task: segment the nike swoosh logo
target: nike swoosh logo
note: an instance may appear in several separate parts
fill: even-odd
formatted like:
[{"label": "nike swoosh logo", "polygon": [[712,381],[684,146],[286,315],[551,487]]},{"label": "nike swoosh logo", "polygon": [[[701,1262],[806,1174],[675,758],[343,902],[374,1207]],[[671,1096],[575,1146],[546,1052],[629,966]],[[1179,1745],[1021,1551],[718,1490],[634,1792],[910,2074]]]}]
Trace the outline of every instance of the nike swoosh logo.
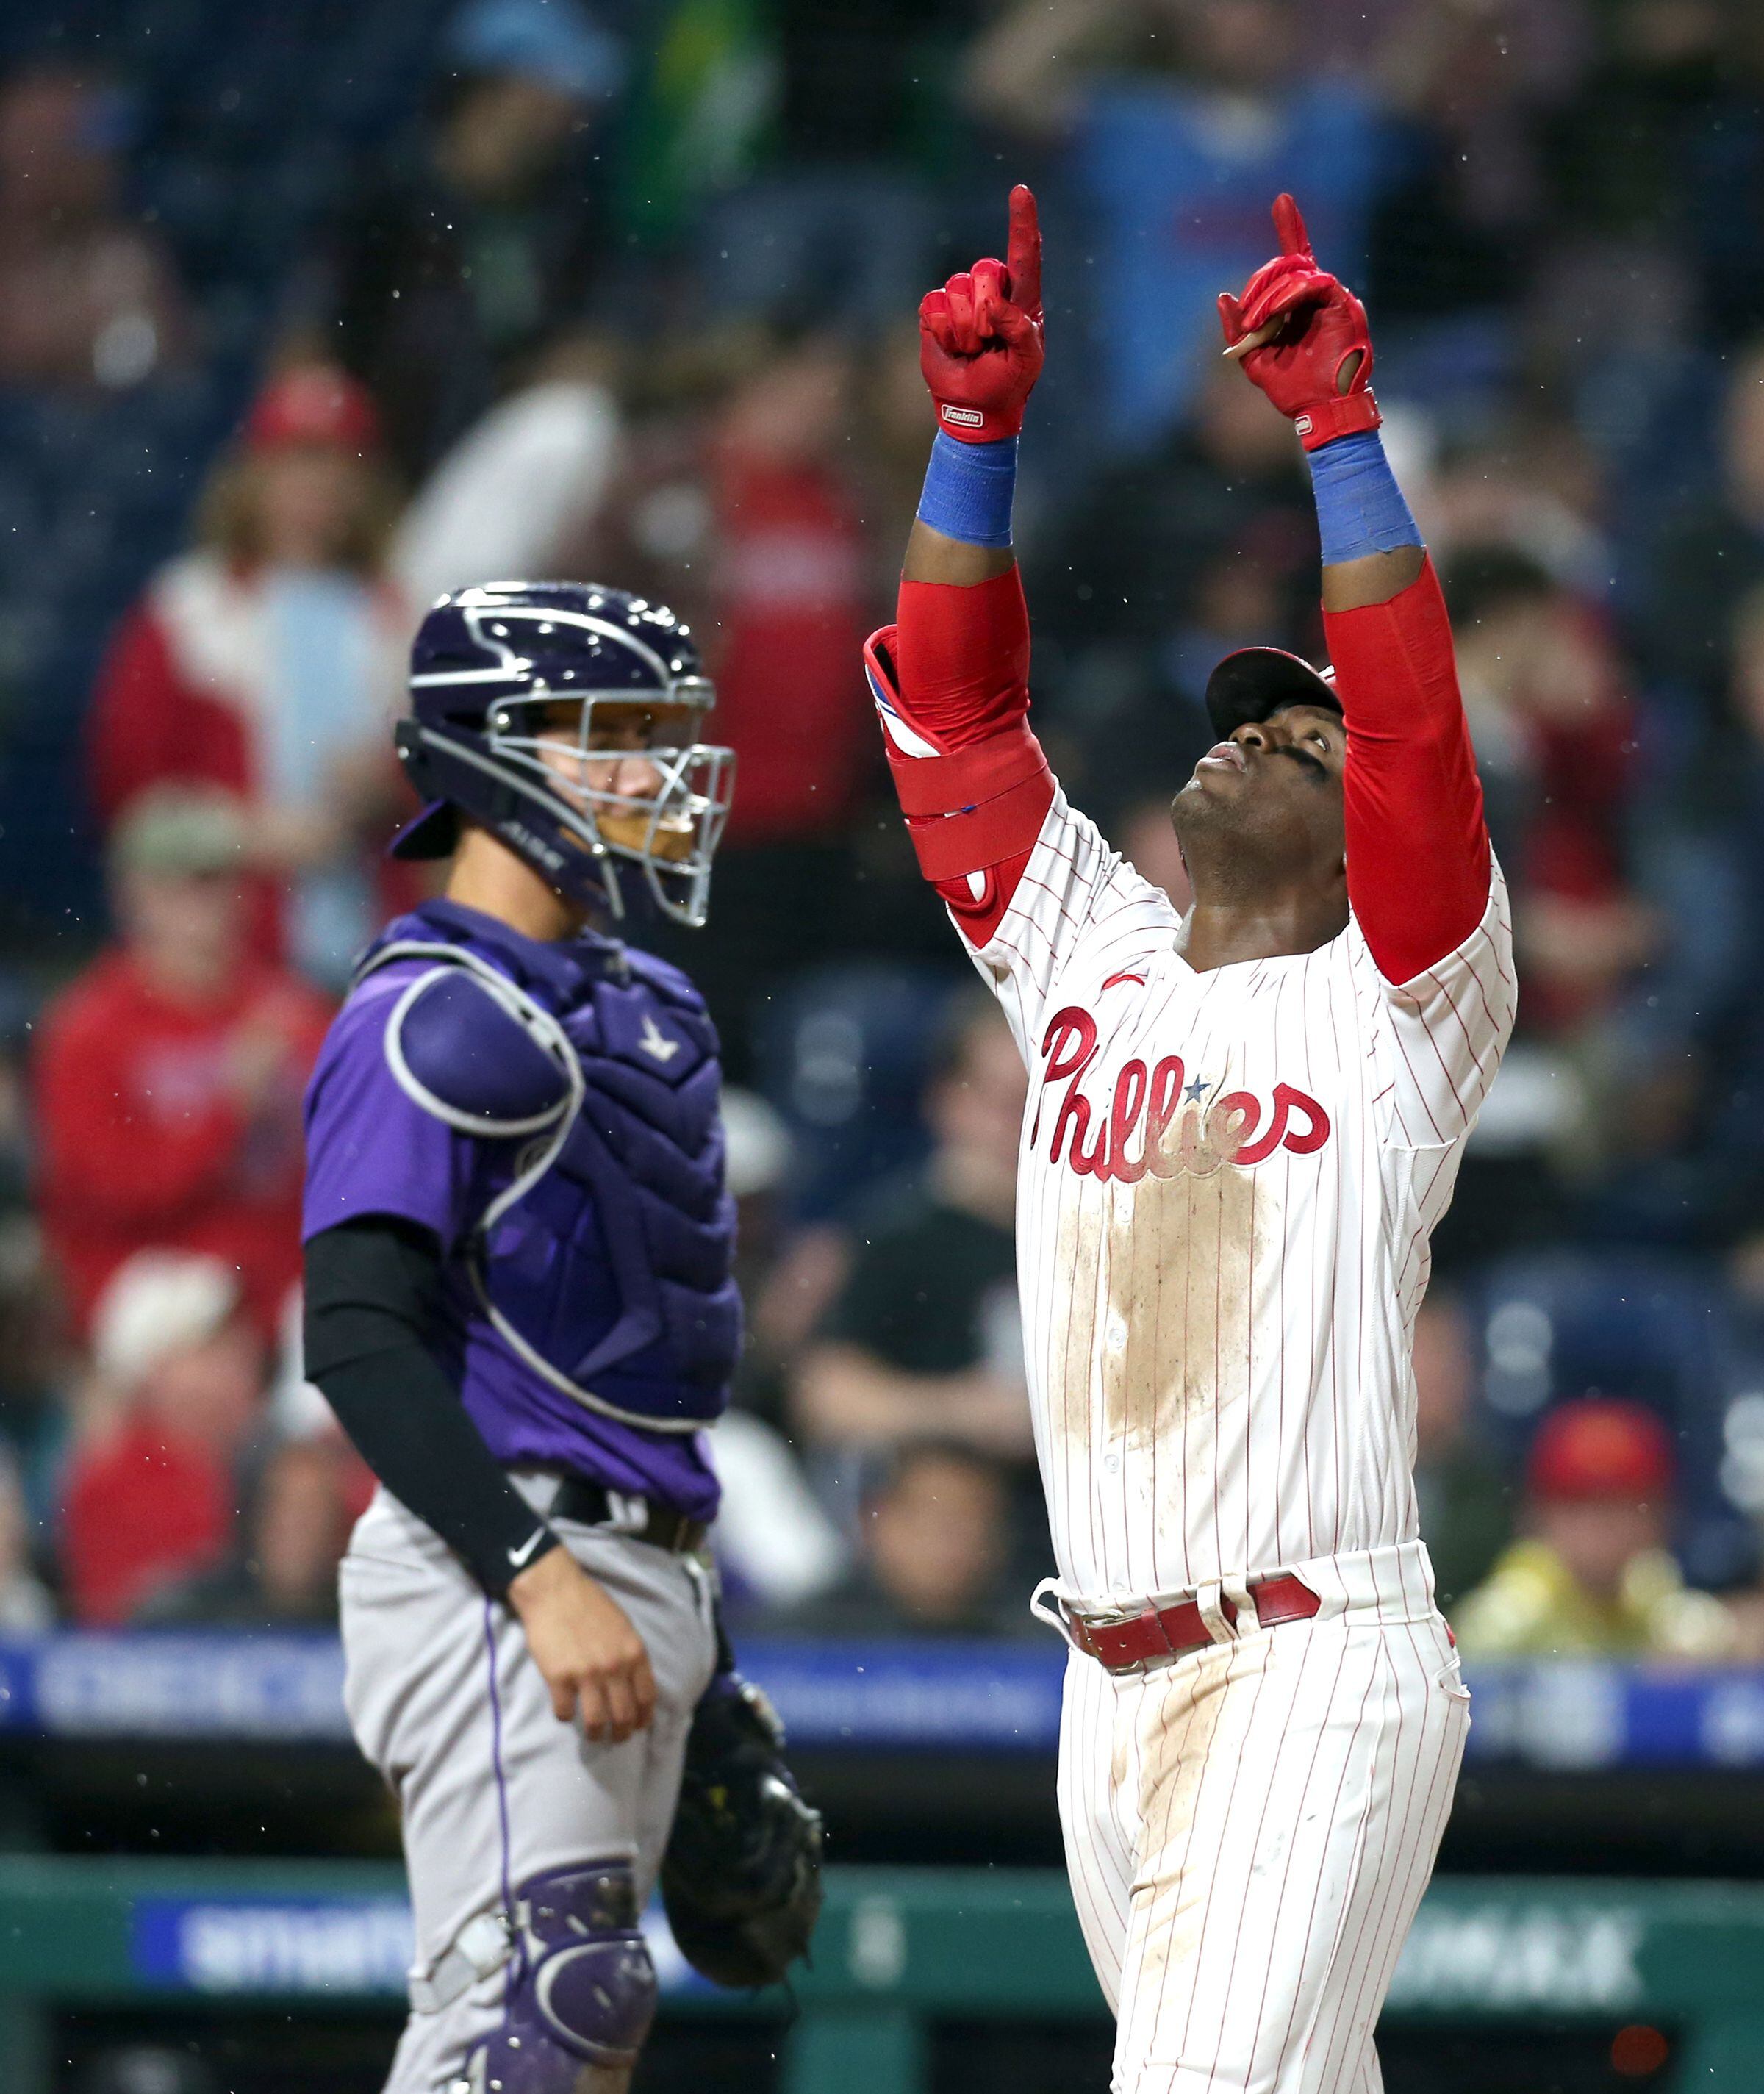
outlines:
[{"label": "nike swoosh logo", "polygon": [[510,1548],[506,1553],[510,1564],[518,1570],[524,1566],[545,1537],[546,1530],[542,1527],[535,1531],[519,1549]]}]

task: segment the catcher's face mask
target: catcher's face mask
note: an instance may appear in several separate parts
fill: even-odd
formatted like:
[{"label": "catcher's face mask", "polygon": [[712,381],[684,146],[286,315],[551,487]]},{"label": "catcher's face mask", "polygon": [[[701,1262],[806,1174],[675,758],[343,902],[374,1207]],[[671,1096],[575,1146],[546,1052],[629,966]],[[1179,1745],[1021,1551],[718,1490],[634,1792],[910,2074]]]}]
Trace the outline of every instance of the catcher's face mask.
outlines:
[{"label": "catcher's face mask", "polygon": [[509,771],[524,775],[554,803],[558,829],[601,864],[602,878],[616,910],[623,912],[616,862],[637,866],[658,906],[671,917],[696,926],[706,919],[712,861],[728,815],[734,777],[734,752],[699,738],[715,695],[709,680],[693,676],[677,680],[665,702],[636,702],[627,693],[547,693],[500,701],[488,714],[485,732],[489,749]]}]

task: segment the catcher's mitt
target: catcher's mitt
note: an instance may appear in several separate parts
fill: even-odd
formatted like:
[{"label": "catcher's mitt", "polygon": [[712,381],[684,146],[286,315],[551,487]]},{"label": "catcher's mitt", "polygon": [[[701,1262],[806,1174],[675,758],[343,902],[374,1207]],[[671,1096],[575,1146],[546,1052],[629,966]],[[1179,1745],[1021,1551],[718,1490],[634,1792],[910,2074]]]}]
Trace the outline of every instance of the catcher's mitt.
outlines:
[{"label": "catcher's mitt", "polygon": [[679,1806],[660,1874],[663,1905],[676,1941],[694,1969],[719,1985],[735,1988],[763,1986],[781,1979],[795,1958],[806,1954],[821,1905],[821,1816],[805,1803],[783,1758],[783,1727],[763,1692],[732,1671],[719,1672],[697,1705],[690,1729]]}]

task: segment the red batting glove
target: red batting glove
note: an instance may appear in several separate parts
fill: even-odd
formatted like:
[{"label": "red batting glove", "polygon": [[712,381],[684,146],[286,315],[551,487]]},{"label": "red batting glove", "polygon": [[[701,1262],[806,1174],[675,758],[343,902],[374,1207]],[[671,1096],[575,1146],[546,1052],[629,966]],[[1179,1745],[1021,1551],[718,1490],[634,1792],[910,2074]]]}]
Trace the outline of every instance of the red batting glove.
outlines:
[{"label": "red batting glove", "polygon": [[1019,434],[1026,403],[1042,368],[1044,319],[1041,289],[1041,245],[1034,197],[1019,184],[1010,195],[1009,265],[984,258],[924,297],[919,312],[921,370],[936,405],[939,428],[965,441],[984,444]]},{"label": "red batting glove", "polygon": [[1373,356],[1365,306],[1353,293],[1317,266],[1298,207],[1291,195],[1282,193],[1271,210],[1283,252],[1253,275],[1240,299],[1222,293],[1218,300],[1228,354],[1240,355],[1245,373],[1283,414],[1293,419],[1307,451],[1353,432],[1377,428],[1382,419],[1369,385]]}]

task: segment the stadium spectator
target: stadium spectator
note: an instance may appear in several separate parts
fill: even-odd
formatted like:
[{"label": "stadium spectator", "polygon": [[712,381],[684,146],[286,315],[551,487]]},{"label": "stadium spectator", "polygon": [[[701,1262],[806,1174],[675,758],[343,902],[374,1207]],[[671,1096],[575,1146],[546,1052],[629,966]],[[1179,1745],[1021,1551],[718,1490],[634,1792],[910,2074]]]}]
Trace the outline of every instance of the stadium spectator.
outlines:
[{"label": "stadium spectator", "polygon": [[847,1577],[826,1593],[769,1624],[797,1633],[846,1636],[1023,1635],[1030,1632],[1032,1620],[1019,1592],[1006,1590],[1006,1573],[1012,1555],[1011,1490],[1008,1476],[997,1462],[960,1441],[925,1438],[899,1445],[865,1485],[859,1510],[858,1562]]},{"label": "stadium spectator", "polygon": [[1297,0],[1013,0],[976,41],[970,56],[969,93],[980,114],[1021,138],[1055,149],[1058,186],[1083,221],[1097,309],[1102,428],[1122,447],[1141,445],[1167,428],[1193,393],[1205,350],[1219,344],[1215,302],[1221,286],[1242,279],[1266,247],[1268,200],[1282,189],[1301,192],[1314,242],[1345,281],[1364,282],[1368,217],[1379,172],[1378,112],[1362,76],[1312,72],[1299,63]]},{"label": "stadium spectator", "polygon": [[790,1206],[801,1193],[800,1162],[790,1130],[778,1111],[758,1095],[733,1085],[725,1088],[723,1108],[728,1187],[738,1204],[735,1274],[744,1305],[743,1352],[737,1374],[734,1401],[741,1409],[779,1427],[786,1420],[789,1386],[796,1363],[845,1275],[849,1255],[845,1232],[833,1224],[806,1228],[791,1223]]},{"label": "stadium spectator", "polygon": [[797,1377],[794,1409],[800,1429],[811,1444],[832,1452],[836,1470],[852,1458],[935,1432],[1006,1460],[1023,1461],[1032,1447],[1015,1284],[1014,1222],[1017,1152],[1026,1092],[1025,1071],[1006,1027],[990,1001],[975,991],[958,999],[927,1094],[925,1112],[936,1145],[921,1181],[888,1201],[862,1233],[849,1273]]},{"label": "stadium spectator", "polygon": [[354,955],[380,919],[384,867],[376,849],[390,835],[402,793],[390,749],[390,723],[402,705],[409,623],[406,601],[381,568],[395,504],[376,454],[376,415],[363,389],[335,370],[303,367],[272,380],[251,409],[239,447],[215,470],[203,498],[199,545],[163,568],[117,634],[100,674],[86,733],[93,797],[107,826],[149,787],[169,781],[218,784],[249,801],[259,935],[323,982],[341,987]]},{"label": "stadium spectator", "polygon": [[[733,854],[824,840],[839,834],[867,749],[858,654],[879,602],[858,485],[845,455],[846,414],[854,377],[849,351],[832,335],[783,336],[725,330],[666,360],[633,437],[628,472],[575,566],[616,571],[631,585],[681,606],[705,644],[718,688],[717,729],[738,751],[741,784],[719,862],[719,891],[727,893]],[[796,888],[789,915],[797,934],[812,893]],[[738,936],[742,910],[724,901],[719,918]]]},{"label": "stadium spectator", "polygon": [[45,1228],[76,1323],[83,1329],[115,1271],[137,1250],[160,1247],[213,1254],[235,1273],[263,1332],[273,1334],[285,1295],[298,1277],[302,1093],[328,1020],[325,1003],[308,985],[252,952],[238,872],[247,837],[244,813],[224,794],[164,786],[140,798],[118,826],[110,854],[119,937],[49,1007],[35,1067],[41,1141],[39,1187]]},{"label": "stadium spectator", "polygon": [[448,25],[432,120],[414,155],[401,150],[356,184],[325,241],[315,298],[316,344],[370,386],[381,406],[393,456],[414,486],[488,409],[539,345],[587,315],[613,249],[601,137],[602,114],[624,76],[621,49],[577,0],[467,0]]},{"label": "stadium spectator", "polygon": [[722,1099],[728,1188],[737,1206],[736,1274],[744,1309],[743,1348],[730,1410],[716,1427],[715,1452],[723,1495],[713,1540],[725,1598],[734,1608],[792,1606],[823,1589],[837,1577],[846,1562],[845,1544],[815,1497],[800,1463],[780,1429],[789,1371],[843,1271],[842,1243],[830,1231],[791,1232],[785,1223],[793,1158],[791,1134],[780,1114],[761,1097],[731,1085]]},{"label": "stadium spectator", "polygon": [[232,1543],[235,1514],[234,1464],[262,1410],[263,1350],[260,1337],[241,1313],[237,1279],[218,1258],[189,1253],[142,1252],[119,1269],[105,1291],[93,1322],[93,1385],[82,1409],[81,1434],[64,1478],[60,1540],[61,1566],[72,1614],[83,1624],[111,1625],[130,1618],[158,1589],[220,1562]]},{"label": "stadium spectator", "polygon": [[1674,1516],[1675,1462],[1667,1430],[1651,1410],[1625,1400],[1589,1396],[1556,1406],[1539,1426],[1527,1462],[1523,1536],[1502,1553],[1485,1582],[1459,1603],[1455,1624],[1466,1657],[1648,1655],[1715,1661],[1732,1653],[1735,1622],[1719,1600],[1687,1587],[1667,1545]]},{"label": "stadium spectator", "polygon": [[750,1413],[735,1407],[718,1422],[715,1444],[722,1497],[713,1541],[723,1600],[733,1614],[797,1605],[822,1592],[840,1577],[849,1556],[844,1539],[819,1502],[800,1462],[779,1431]]},{"label": "stadium spectator", "polygon": [[1595,602],[1606,591],[1617,555],[1605,528],[1610,496],[1604,463],[1574,425],[1544,411],[1501,417],[1481,428],[1474,440],[1435,443],[1435,432],[1419,413],[1398,408],[1387,419],[1414,450],[1426,444],[1436,454],[1417,458],[1417,496],[1431,551],[1438,565],[1449,570],[1458,556],[1501,547],[1525,558],[1562,587]]},{"label": "stadium spectator", "polygon": [[122,93],[59,63],[24,68],[0,86],[0,384],[85,391],[132,388],[181,354],[187,328],[176,275],[163,245],[122,213],[119,158],[128,123]]},{"label": "stadium spectator", "polygon": [[426,606],[442,594],[493,578],[543,575],[567,571],[564,547],[593,529],[620,462],[623,417],[610,380],[613,358],[593,339],[572,334],[545,353],[532,380],[489,410],[441,459],[402,516],[393,540],[389,563],[408,604]]},{"label": "stadium spectator", "polygon": [[340,1440],[307,1437],[274,1441],[260,1450],[247,1475],[237,1548],[219,1566],[150,1594],[136,1618],[156,1625],[202,1623],[245,1629],[329,1626],[337,1619],[337,1571],[352,1523],[347,1488],[349,1457]]},{"label": "stadium spectator", "polygon": [[724,336],[637,441],[628,484],[604,506],[605,528],[576,563],[578,571],[608,571],[675,606],[702,636],[717,689],[716,733],[736,750],[739,786],[717,864],[717,936],[693,944],[692,971],[722,1030],[732,1072],[746,1078],[749,1018],[784,975],[849,949],[854,902],[850,818],[861,781],[875,759],[875,736],[864,705],[860,649],[880,611],[858,487],[842,441],[853,374],[849,352],[833,336],[818,334],[796,338]]},{"label": "stadium spectator", "polygon": [[0,1637],[38,1634],[52,1625],[54,1617],[54,1601],[32,1564],[32,1524],[19,1467],[9,1451],[0,1445]]},{"label": "stadium spectator", "polygon": [[1608,636],[1585,606],[1527,556],[1495,544],[1462,548],[1448,571],[1459,671],[1497,849],[1514,884],[1519,948],[1527,980],[1525,1027],[1531,1032],[1568,1034],[1603,1015],[1657,945],[1661,925],[1629,880],[1627,825],[1636,732],[1633,710],[1623,692],[1622,667]]},{"label": "stadium spectator", "polygon": [[1764,583],[1740,598],[1734,617],[1718,760],[1692,766],[1692,792],[1679,795],[1668,870],[1679,878],[1659,884],[1671,911],[1671,937],[1641,985],[1649,993],[1627,1016],[1624,1036],[1637,1072],[1622,1104],[1630,1153],[1615,1157],[1601,1210],[1657,1239],[1720,1249],[1756,1237],[1764,1207],[1764,1127],[1757,1106],[1764,1092]]},{"label": "stadium spectator", "polygon": [[1513,1526],[1510,1486],[1480,1434],[1473,1431],[1472,1410],[1476,1393],[1476,1363],[1470,1322],[1461,1300],[1436,1283],[1415,1316],[1413,1361],[1417,1396],[1415,1484],[1421,1531],[1434,1566],[1436,1595],[1442,1609],[1449,1610],[1485,1578],[1510,1536]]}]

